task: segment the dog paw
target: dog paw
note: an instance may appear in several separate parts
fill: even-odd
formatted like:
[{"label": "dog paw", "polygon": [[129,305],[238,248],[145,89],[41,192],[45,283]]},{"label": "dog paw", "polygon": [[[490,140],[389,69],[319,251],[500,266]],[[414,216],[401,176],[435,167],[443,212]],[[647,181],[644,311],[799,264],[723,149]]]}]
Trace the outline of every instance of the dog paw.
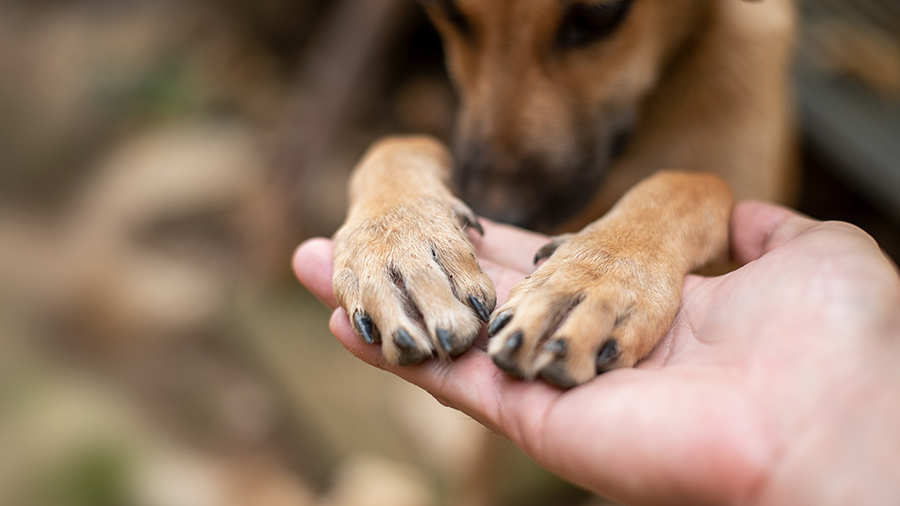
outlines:
[{"label": "dog paw", "polygon": [[488,326],[489,344],[488,351],[497,365],[511,375],[528,379],[539,377],[550,383],[566,388],[588,381],[598,374],[615,368],[632,366],[649,353],[670,327],[679,305],[683,272],[675,265],[667,265],[664,257],[630,252],[614,240],[605,241],[594,236],[577,236],[557,238],[538,253],[536,260],[551,257],[533,273],[514,287],[507,302],[498,311]]},{"label": "dog paw", "polygon": [[381,343],[383,355],[391,364],[406,365],[417,363],[435,354],[443,358],[457,355],[469,348],[494,309],[496,298],[493,284],[477,262],[474,249],[466,236],[466,227],[483,234],[476,217],[466,205],[454,198],[420,197],[345,224],[336,235],[334,289],[337,300],[346,311],[357,334],[368,343]]}]

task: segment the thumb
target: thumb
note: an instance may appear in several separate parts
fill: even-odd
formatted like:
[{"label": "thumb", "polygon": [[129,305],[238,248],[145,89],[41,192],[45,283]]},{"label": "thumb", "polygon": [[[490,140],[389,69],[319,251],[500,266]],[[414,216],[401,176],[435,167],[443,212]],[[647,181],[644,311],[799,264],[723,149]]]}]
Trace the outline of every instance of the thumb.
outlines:
[{"label": "thumb", "polygon": [[338,306],[333,292],[332,283],[334,244],[332,240],[321,238],[313,238],[304,242],[295,250],[292,260],[292,264],[295,274],[300,282],[304,285],[329,307],[333,309]]},{"label": "thumb", "polygon": [[732,213],[730,229],[732,258],[741,265],[757,259],[788,241],[813,228],[820,222],[785,207],[757,201],[744,201],[737,204]]}]

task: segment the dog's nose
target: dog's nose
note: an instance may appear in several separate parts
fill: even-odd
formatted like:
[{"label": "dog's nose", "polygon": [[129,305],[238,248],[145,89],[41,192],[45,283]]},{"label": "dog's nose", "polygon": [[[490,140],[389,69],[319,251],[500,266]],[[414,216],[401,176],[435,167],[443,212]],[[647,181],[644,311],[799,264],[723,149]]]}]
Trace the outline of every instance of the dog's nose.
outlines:
[{"label": "dog's nose", "polygon": [[534,184],[526,181],[511,181],[504,184],[470,186],[461,196],[470,206],[476,214],[496,221],[532,230],[548,232],[559,225],[573,214],[574,209],[563,201],[555,197],[556,193],[548,190],[545,185]]},{"label": "dog's nose", "polygon": [[498,180],[498,178],[474,178],[460,185],[460,196],[473,210],[478,215],[496,221],[526,228],[535,228],[538,224],[536,220],[539,206],[535,203],[533,190],[523,185],[521,181],[509,180]]},{"label": "dog's nose", "polygon": [[517,208],[503,208],[501,209],[485,209],[483,212],[475,211],[479,216],[483,216],[497,222],[504,223],[527,229],[536,229],[540,228],[534,216],[531,215],[527,209]]},{"label": "dog's nose", "polygon": [[565,182],[543,180],[545,178],[516,175],[504,177],[493,174],[482,174],[460,182],[459,186],[460,196],[473,210],[477,215],[496,221],[536,231],[551,232],[583,208],[588,200],[583,188],[573,188]]},{"label": "dog's nose", "polygon": [[477,214],[493,220],[543,232],[553,231],[584,208],[596,190],[603,173],[602,167],[595,167],[590,160],[559,166],[547,162],[544,157],[519,155],[502,152],[487,154],[482,150],[457,150],[454,178],[461,197]]},{"label": "dog's nose", "polygon": [[540,198],[529,178],[523,175],[521,170],[515,170],[516,161],[511,160],[501,163],[494,157],[487,157],[480,151],[470,152],[458,157],[454,175],[454,179],[461,197],[478,215],[500,222],[533,229],[537,224],[535,220],[539,211],[535,199]]}]

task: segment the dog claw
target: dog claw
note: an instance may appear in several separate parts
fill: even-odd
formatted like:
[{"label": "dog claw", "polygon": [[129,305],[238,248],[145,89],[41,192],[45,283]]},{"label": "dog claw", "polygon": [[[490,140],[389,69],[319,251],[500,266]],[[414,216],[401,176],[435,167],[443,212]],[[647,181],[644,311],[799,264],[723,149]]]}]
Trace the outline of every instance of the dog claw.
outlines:
[{"label": "dog claw", "polygon": [[523,336],[522,332],[514,332],[507,340],[502,350],[498,353],[492,355],[493,362],[503,371],[512,376],[520,378],[525,376],[513,357],[521,346],[523,342]]},{"label": "dog claw", "polygon": [[550,258],[561,245],[572,237],[572,234],[563,234],[555,237],[549,242],[540,248],[536,253],[534,259],[534,264],[536,264],[543,260]]},{"label": "dog claw", "polygon": [[484,236],[484,230],[478,218],[468,207],[461,203],[455,209],[456,215],[461,226],[464,230],[470,228],[476,231],[480,236]]},{"label": "dog claw", "polygon": [[453,339],[453,335],[449,331],[444,329],[438,328],[436,331],[437,338],[442,348],[450,354],[453,350],[454,346]]},{"label": "dog claw", "polygon": [[568,351],[568,342],[563,338],[558,339],[547,342],[544,346],[544,350],[554,354],[559,357],[565,356]]},{"label": "dog claw", "polygon": [[574,381],[569,373],[564,360],[569,351],[568,341],[564,338],[560,338],[551,340],[544,344],[543,349],[546,352],[552,354],[552,358],[548,357],[549,363],[541,368],[540,373],[541,378],[548,383],[561,388],[566,389],[576,386],[578,382]]},{"label": "dog claw", "polygon": [[509,311],[505,311],[496,316],[494,320],[490,324],[487,331],[489,338],[495,335],[507,325],[511,319],[513,315],[513,313]]},{"label": "dog claw", "polygon": [[512,334],[507,340],[505,344],[505,347],[507,350],[514,351],[521,347],[523,340],[523,333],[520,331]]},{"label": "dog claw", "polygon": [[354,318],[355,320],[356,326],[361,336],[366,343],[370,344],[374,344],[380,341],[379,332],[368,315],[361,311],[356,313]]},{"label": "dog claw", "polygon": [[578,383],[571,378],[567,371],[563,361],[557,360],[542,369],[540,373],[541,378],[547,382],[562,389],[568,389],[578,385]]},{"label": "dog claw", "polygon": [[473,216],[473,220],[466,219],[466,223],[464,228],[471,228],[477,232],[480,236],[484,236],[485,233],[483,227],[477,217]]},{"label": "dog claw", "polygon": [[596,364],[598,373],[604,372],[610,369],[610,367],[618,357],[620,351],[617,341],[611,340],[606,342],[598,354]]},{"label": "dog claw", "polygon": [[533,263],[536,264],[545,259],[550,258],[559,246],[559,244],[555,242],[550,242],[539,249],[536,253],[534,257]]},{"label": "dog claw", "polygon": [[404,350],[408,350],[415,349],[416,343],[408,332],[404,329],[399,329],[395,334],[395,340],[397,347]]},{"label": "dog claw", "polygon": [[479,317],[483,322],[487,322],[490,318],[490,314],[492,309],[493,308],[489,309],[484,302],[472,295],[469,295],[468,298],[471,305]]},{"label": "dog claw", "polygon": [[418,348],[415,341],[407,330],[401,328],[395,332],[394,337],[395,344],[400,353],[398,365],[411,365],[421,361],[430,355],[430,351],[422,350]]}]

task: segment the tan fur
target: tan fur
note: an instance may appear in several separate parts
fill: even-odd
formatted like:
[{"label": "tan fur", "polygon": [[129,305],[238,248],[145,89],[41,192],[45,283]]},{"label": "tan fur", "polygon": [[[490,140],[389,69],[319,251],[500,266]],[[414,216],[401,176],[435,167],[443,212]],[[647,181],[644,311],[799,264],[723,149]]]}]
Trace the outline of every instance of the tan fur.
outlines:
[{"label": "tan fur", "polygon": [[[425,137],[399,137],[383,140],[372,147],[353,175],[350,186],[350,198],[353,203],[345,223],[335,236],[336,243],[334,285],[336,298],[358,330],[356,315],[365,314],[372,319],[382,339],[384,356],[392,363],[414,363],[436,352],[443,356],[462,351],[470,346],[483,324],[470,307],[469,295],[482,301],[490,311],[496,303],[493,284],[478,265],[473,248],[465,235],[464,225],[476,221],[470,210],[446,188],[450,170],[450,156],[441,144]],[[416,343],[415,348],[405,352],[397,347],[395,335],[403,327]],[[437,332],[439,328],[451,333],[454,341],[454,349],[446,350],[438,343]],[[422,315],[424,326],[417,322],[415,312],[408,309],[411,302]]]},{"label": "tan fur", "polygon": [[[725,252],[733,188],[736,196],[785,201],[793,194],[793,146],[787,77],[794,14],[789,0],[749,3],[736,0],[635,0],[625,22],[607,38],[576,50],[562,49],[552,44],[567,2],[556,0],[456,0],[455,6],[471,28],[466,35],[447,15],[445,2],[424,2],[445,42],[450,70],[462,98],[456,143],[457,165],[472,169],[460,189],[473,207],[492,212],[526,204],[558,181],[578,182],[577,163],[602,151],[622,122],[635,121],[637,128],[625,152],[608,166],[605,181],[577,215],[568,220],[570,231],[591,224],[564,239],[548,261],[513,290],[507,303],[495,313],[489,351],[501,368],[526,379],[540,376],[561,386],[573,386],[613,367],[632,366],[653,348],[675,318],[683,275]],[[463,227],[476,221],[470,209],[451,193],[451,156],[435,141],[420,137],[391,138],[376,145],[356,169],[351,186],[351,205],[347,221],[336,237],[335,292],[362,336],[368,320],[354,320],[353,315],[366,314],[382,338],[385,357],[393,363],[413,363],[436,352],[442,356],[458,353],[472,342],[480,326],[476,314],[494,308],[493,287],[476,262]],[[405,328],[415,347],[398,349],[396,331]],[[673,169],[712,173],[718,176],[658,171]],[[453,332],[453,346],[440,345],[447,332]]]},{"label": "tan fur", "polygon": [[[530,378],[542,374],[553,382],[568,386],[589,380],[597,374],[596,355],[606,342],[615,339],[621,352],[604,369],[632,366],[649,352],[672,323],[679,303],[682,280],[685,274],[723,253],[728,243],[728,221],[733,200],[729,188],[713,175],[661,172],[641,183],[625,195],[609,213],[563,243],[537,271],[515,287],[498,313],[512,312],[515,316],[492,340],[488,351],[519,375]],[[523,345],[511,351],[506,345],[513,332],[546,327],[540,332],[525,332]],[[558,354],[544,348],[546,343],[565,341],[566,353]],[[546,368],[553,363],[565,370],[553,372]]]}]

